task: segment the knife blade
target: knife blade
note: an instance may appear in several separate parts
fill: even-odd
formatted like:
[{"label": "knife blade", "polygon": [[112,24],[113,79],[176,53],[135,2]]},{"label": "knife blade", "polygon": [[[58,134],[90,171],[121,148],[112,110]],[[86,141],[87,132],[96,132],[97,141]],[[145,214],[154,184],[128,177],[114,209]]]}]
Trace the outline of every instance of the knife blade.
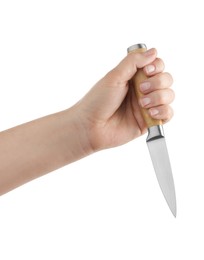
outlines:
[{"label": "knife blade", "polygon": [[[144,119],[148,128],[148,135],[146,140],[150,155],[159,185],[165,199],[174,217],[176,217],[177,212],[176,199],[175,188],[174,183],[170,161],[166,144],[164,132],[161,120],[156,120],[150,117],[147,109],[141,108],[141,112]],[[147,78],[142,69],[138,69],[136,73],[131,80],[135,90],[136,95],[138,99],[144,95],[140,92],[139,87],[140,83],[146,80]],[[130,46],[127,50],[128,54],[134,52],[143,52],[147,50],[146,44],[137,44]]]}]

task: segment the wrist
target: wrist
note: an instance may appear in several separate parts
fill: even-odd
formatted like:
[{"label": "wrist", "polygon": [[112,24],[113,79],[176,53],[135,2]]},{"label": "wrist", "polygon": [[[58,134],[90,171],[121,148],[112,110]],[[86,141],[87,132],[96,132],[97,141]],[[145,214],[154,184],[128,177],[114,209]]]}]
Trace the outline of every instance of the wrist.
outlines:
[{"label": "wrist", "polygon": [[88,126],[85,119],[83,118],[82,111],[76,107],[78,106],[76,105],[66,110],[61,112],[64,121],[66,126],[64,127],[65,135],[66,150],[65,154],[67,155],[67,163],[69,163],[80,159],[89,155],[94,152],[93,150],[90,142]]}]

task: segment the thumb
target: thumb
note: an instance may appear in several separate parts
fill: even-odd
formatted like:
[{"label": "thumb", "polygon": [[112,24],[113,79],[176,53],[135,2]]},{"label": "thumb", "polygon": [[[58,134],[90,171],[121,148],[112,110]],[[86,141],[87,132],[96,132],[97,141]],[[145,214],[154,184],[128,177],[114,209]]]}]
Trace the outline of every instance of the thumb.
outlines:
[{"label": "thumb", "polygon": [[126,82],[132,78],[137,71],[138,68],[141,68],[151,63],[155,60],[157,56],[157,52],[155,48],[151,48],[153,49],[150,49],[145,52],[141,53],[133,52],[128,54],[113,70],[116,73],[113,73],[116,77],[119,82],[120,80],[120,83],[125,82]]}]

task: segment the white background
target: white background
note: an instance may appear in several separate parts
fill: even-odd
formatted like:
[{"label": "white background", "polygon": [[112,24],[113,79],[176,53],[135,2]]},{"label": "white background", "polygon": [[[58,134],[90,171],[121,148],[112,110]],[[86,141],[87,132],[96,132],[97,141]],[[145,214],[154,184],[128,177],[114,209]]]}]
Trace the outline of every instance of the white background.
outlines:
[{"label": "white background", "polygon": [[144,136],[126,145],[97,153],[29,183],[5,195],[0,198],[0,259],[4,260],[19,259],[23,260],[44,259],[90,259],[125,259],[156,260],[183,259],[204,259],[203,239],[204,229],[204,183],[203,160],[203,88],[204,52],[203,27],[204,21],[202,1],[128,0],[124,1],[106,0],[101,1],[81,0],[71,1],[53,0],[18,1],[0,0],[0,131],[42,116],[66,109],[79,100],[97,81],[126,55],[126,48],[134,43],[143,42],[149,47],[156,47],[160,56],[165,62],[166,68],[173,76],[176,99],[173,105],[175,113],[174,119],[165,126],[166,138],[174,175],[177,197],[178,214],[176,219],[172,216],[160,191],[150,160]]}]

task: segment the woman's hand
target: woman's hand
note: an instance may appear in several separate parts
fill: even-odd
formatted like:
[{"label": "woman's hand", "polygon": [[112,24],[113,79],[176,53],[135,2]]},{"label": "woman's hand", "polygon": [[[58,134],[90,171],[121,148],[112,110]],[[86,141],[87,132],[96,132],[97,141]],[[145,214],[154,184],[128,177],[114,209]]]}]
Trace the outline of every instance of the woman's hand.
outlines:
[{"label": "woman's hand", "polygon": [[[93,87],[88,93],[75,107],[78,111],[78,116],[85,132],[84,136],[87,138],[91,148],[94,151],[121,145],[145,133],[147,128],[140,112],[140,107],[144,107],[147,108],[151,118],[160,119],[166,122],[170,120],[173,114],[172,108],[168,105],[174,100],[174,93],[172,89],[170,89],[173,81],[172,77],[169,73],[163,72],[164,68],[164,64],[162,60],[158,58],[156,49],[151,49],[143,53],[132,53],[128,55],[112,70]],[[149,78],[139,86],[144,95],[143,99],[137,100],[134,90],[129,81],[137,71],[138,68],[142,68],[148,77]]]}]

